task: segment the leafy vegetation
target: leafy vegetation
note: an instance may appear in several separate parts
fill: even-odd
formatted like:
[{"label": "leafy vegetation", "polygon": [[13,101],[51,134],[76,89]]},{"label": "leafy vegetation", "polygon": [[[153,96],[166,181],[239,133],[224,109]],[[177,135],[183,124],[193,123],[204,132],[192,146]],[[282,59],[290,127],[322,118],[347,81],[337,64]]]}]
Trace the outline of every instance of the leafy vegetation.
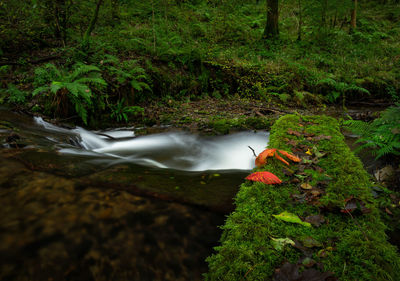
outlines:
[{"label": "leafy vegetation", "polygon": [[[269,0],[268,5],[275,1],[279,6],[279,31],[268,38],[265,2],[261,1],[172,1],[168,0],[140,1],[87,1],[73,2],[69,0],[51,1],[16,2],[8,0],[0,3],[1,53],[8,54],[13,65],[26,66],[42,58],[38,51],[51,55],[56,52],[60,61],[67,66],[81,63],[98,66],[109,86],[105,92],[111,98],[106,101],[115,106],[123,97],[128,106],[142,106],[156,99],[162,101],[171,99],[186,100],[213,97],[219,99],[234,95],[270,102],[300,106],[320,103],[319,95],[324,97],[329,103],[346,102],[346,98],[359,99],[382,97],[388,100],[399,99],[400,39],[399,27],[396,23],[400,17],[400,10],[396,1],[366,1],[354,6],[354,1],[283,1]],[[103,99],[103,95],[95,95],[93,99]]]},{"label": "leafy vegetation", "polygon": [[366,122],[358,120],[350,120],[344,121],[345,128],[360,136],[356,143],[364,143],[356,150],[368,149],[372,148],[372,152],[376,154],[376,159],[388,154],[400,155],[400,104],[396,104],[396,106],[390,107],[384,111],[382,113],[380,117],[371,122]]},{"label": "leafy vegetation", "polygon": [[26,92],[20,90],[16,85],[12,84],[8,84],[8,89],[0,89],[0,104],[4,102],[4,101],[6,98],[9,103],[18,104],[22,104],[25,102],[27,94]]},{"label": "leafy vegetation", "polygon": [[124,99],[123,99],[115,105],[111,105],[111,110],[112,110],[111,114],[111,118],[114,118],[119,122],[123,120],[128,123],[128,116],[129,114],[136,115],[140,113],[143,113],[144,109],[142,107],[138,106],[124,106]]},{"label": "leafy vegetation", "polygon": [[92,108],[93,104],[93,89],[107,86],[107,84],[101,76],[100,70],[98,67],[90,65],[79,64],[73,65],[73,71],[69,72],[63,69],[59,70],[54,64],[47,64],[42,68],[37,68],[35,71],[35,80],[34,84],[38,87],[32,92],[32,97],[43,93],[46,95],[50,94],[54,97],[53,104],[56,108],[56,112],[64,111],[64,115],[67,115],[69,110],[68,106],[68,102],[72,103],[75,107],[75,111],[80,117],[85,124],[87,124],[87,118],[88,110]]}]

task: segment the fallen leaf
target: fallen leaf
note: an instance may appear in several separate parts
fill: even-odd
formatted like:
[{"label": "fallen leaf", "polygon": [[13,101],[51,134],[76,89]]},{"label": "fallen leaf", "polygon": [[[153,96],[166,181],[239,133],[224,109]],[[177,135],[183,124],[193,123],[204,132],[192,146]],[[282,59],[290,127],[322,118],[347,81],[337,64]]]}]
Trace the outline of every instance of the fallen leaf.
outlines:
[{"label": "fallen leaf", "polygon": [[276,153],[275,154],[275,158],[279,160],[285,164],[289,166],[289,163],[284,159]]},{"label": "fallen leaf", "polygon": [[301,159],[294,155],[286,151],[282,150],[278,150],[279,154],[280,152],[281,154],[289,159],[294,162],[300,162],[301,160]]},{"label": "fallen leaf", "polygon": [[320,135],[318,136],[316,136],[312,139],[315,141],[325,140],[329,140],[333,137],[332,136]]},{"label": "fallen leaf", "polygon": [[297,215],[290,213],[286,211],[285,211],[278,215],[272,215],[276,218],[284,221],[287,222],[300,224],[307,227],[311,227],[311,224],[307,222],[303,222]]},{"label": "fallen leaf", "polygon": [[[295,184],[302,182],[299,180],[301,179],[295,178],[293,178],[290,182],[290,183]],[[296,174],[295,176],[297,176]]]},{"label": "fallen leaf", "polygon": [[386,206],[385,208],[385,212],[390,215],[394,215],[393,214]]},{"label": "fallen leaf", "polygon": [[270,149],[266,149],[260,153],[257,157],[255,161],[255,165],[258,167],[265,165],[268,157],[274,157],[282,162],[287,165],[289,165],[289,163],[278,154],[278,152],[292,161],[296,162],[300,162],[302,160],[301,159],[294,155],[286,151],[282,150],[278,150],[273,148],[268,148]]},{"label": "fallen leaf", "polygon": [[356,198],[352,197],[349,198],[345,200],[345,205],[341,210],[341,212],[346,213],[351,213],[356,210],[358,209],[359,210],[364,214],[368,213],[371,211],[370,209],[365,207],[365,203],[362,201]]},{"label": "fallen leaf", "polygon": [[271,237],[272,241],[272,244],[275,250],[282,251],[285,245],[289,245],[287,244],[294,246],[295,244],[296,243],[292,240],[288,238],[276,238],[276,239]]},{"label": "fallen leaf", "polygon": [[306,200],[306,194],[302,193],[304,194],[292,194],[291,197],[296,201],[300,203],[304,203]]},{"label": "fallen leaf", "polygon": [[302,183],[300,187],[305,190],[311,190],[312,188],[312,186],[308,183]]},{"label": "fallen leaf", "polygon": [[311,190],[310,192],[313,197],[316,197],[322,194],[321,193],[319,190]]},{"label": "fallen leaf", "polygon": [[262,182],[266,184],[279,184],[283,182],[275,175],[269,172],[255,172],[246,177],[245,179],[258,182]]},{"label": "fallen leaf", "polygon": [[325,218],[324,216],[319,214],[320,215],[311,215],[306,217],[304,221],[308,222],[317,227],[318,227],[322,224],[325,223]]},{"label": "fallen leaf", "polygon": [[308,236],[301,240],[301,241],[303,245],[304,246],[308,248],[319,247],[323,247],[323,244],[320,242],[316,240],[310,236]]},{"label": "fallen leaf", "polygon": [[287,133],[290,135],[294,135],[300,137],[301,135],[301,133],[297,131],[291,130],[293,129],[288,129]]},{"label": "fallen leaf", "polygon": [[266,164],[266,159],[275,155],[276,149],[266,149],[260,153],[257,157],[255,161],[255,165],[258,167],[259,167]]},{"label": "fallen leaf", "polygon": [[305,153],[309,155],[312,155],[312,153],[310,149],[308,149]]},{"label": "fallen leaf", "polygon": [[287,144],[292,146],[296,146],[297,145],[297,141],[293,140],[290,140],[286,141]]}]

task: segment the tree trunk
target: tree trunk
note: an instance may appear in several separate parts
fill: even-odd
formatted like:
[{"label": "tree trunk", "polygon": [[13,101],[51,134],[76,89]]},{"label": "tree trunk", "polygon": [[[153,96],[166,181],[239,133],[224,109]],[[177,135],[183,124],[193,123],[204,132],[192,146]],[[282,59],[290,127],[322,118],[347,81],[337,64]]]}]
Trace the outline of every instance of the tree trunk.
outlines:
[{"label": "tree trunk", "polygon": [[100,8],[100,7],[102,4],[103,0],[98,0],[94,14],[86,31],[84,35],[84,41],[87,41],[90,35],[94,28],[97,21]]},{"label": "tree trunk", "polygon": [[351,29],[354,30],[356,29],[357,10],[357,0],[353,0],[353,8],[351,12],[351,16],[350,25]]},{"label": "tree trunk", "polygon": [[302,25],[303,21],[302,16],[302,11],[301,0],[298,0],[299,17],[298,36],[297,39],[299,41],[303,40],[302,39]]},{"label": "tree trunk", "polygon": [[119,7],[119,0],[111,0],[111,13],[113,21],[117,22],[118,24],[120,20]]},{"label": "tree trunk", "polygon": [[267,38],[267,39],[271,38],[275,38],[279,36],[278,20],[279,18],[279,0],[267,0],[267,21],[263,36],[263,38]]}]

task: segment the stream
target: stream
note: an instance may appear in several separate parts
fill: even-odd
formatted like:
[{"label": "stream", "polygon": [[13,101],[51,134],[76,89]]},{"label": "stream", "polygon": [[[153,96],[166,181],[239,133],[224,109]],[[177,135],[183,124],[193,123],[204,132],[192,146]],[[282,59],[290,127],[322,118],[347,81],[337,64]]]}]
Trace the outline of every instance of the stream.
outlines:
[{"label": "stream", "polygon": [[244,178],[254,166],[254,156],[248,145],[258,153],[267,146],[269,134],[265,132],[239,132],[224,136],[211,137],[195,135],[169,128],[160,129],[158,133],[144,136],[136,136],[136,128],[126,128],[103,131],[89,131],[79,127],[67,129],[50,124],[41,119],[0,109],[0,199],[0,268],[0,280],[202,280],[202,274],[208,270],[204,259],[212,253],[212,247],[217,244],[222,231],[217,227],[224,223],[225,215],[233,210],[232,200]]}]

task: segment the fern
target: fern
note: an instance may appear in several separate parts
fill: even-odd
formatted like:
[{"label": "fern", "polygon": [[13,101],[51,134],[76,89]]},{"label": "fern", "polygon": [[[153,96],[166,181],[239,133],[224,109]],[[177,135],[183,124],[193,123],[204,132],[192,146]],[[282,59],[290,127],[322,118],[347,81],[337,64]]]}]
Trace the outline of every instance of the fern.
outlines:
[{"label": "fern", "polygon": [[134,94],[141,94],[145,92],[151,92],[151,88],[148,82],[148,78],[144,69],[140,66],[136,60],[128,60],[121,63],[117,57],[106,55],[102,67],[105,71],[113,80],[118,82],[117,88],[124,86],[129,86],[136,90]]},{"label": "fern", "polygon": [[359,140],[357,140],[357,143],[363,143],[358,149],[357,151],[368,148],[373,148],[373,151],[377,159],[388,154],[400,155],[400,104],[396,104],[396,106],[388,108],[382,113],[380,118],[378,118],[373,121],[368,123],[361,121],[349,120],[344,122],[345,128],[360,136]]},{"label": "fern", "polygon": [[334,102],[341,96],[345,99],[345,93],[350,91],[368,94],[369,96],[370,92],[368,90],[362,87],[358,86],[354,84],[349,84],[345,82],[339,82],[331,78],[326,78],[319,80],[316,85],[322,86],[323,85],[329,86],[330,89],[331,87],[331,91],[327,96],[328,101],[332,103]]},{"label": "fern", "polygon": [[[62,90],[66,90],[68,99],[74,104],[76,113],[80,116],[83,122],[87,125],[87,115],[88,109],[92,107],[93,103],[92,98],[92,88],[100,88],[106,86],[107,84],[101,76],[100,70],[97,66],[81,64],[74,65],[72,73],[65,70],[60,70],[52,64],[48,64],[43,68],[36,69],[35,74],[37,75],[35,79],[36,85],[40,83],[44,84],[36,88],[32,93],[33,96],[45,92],[49,92],[58,97]],[[50,71],[46,75],[46,70]]]},{"label": "fern", "polygon": [[20,104],[24,103],[27,94],[25,91],[21,91],[18,87],[13,84],[8,84],[8,89],[0,89],[0,93],[4,95],[4,97],[4,98],[0,98],[2,102],[5,98],[7,98],[9,103]]},{"label": "fern", "polygon": [[118,104],[112,105],[111,106],[111,117],[116,119],[119,122],[123,120],[128,123],[128,116],[129,114],[134,115],[143,114],[144,110],[142,107],[138,106],[124,106],[125,99],[121,99],[121,100],[116,103]]}]

